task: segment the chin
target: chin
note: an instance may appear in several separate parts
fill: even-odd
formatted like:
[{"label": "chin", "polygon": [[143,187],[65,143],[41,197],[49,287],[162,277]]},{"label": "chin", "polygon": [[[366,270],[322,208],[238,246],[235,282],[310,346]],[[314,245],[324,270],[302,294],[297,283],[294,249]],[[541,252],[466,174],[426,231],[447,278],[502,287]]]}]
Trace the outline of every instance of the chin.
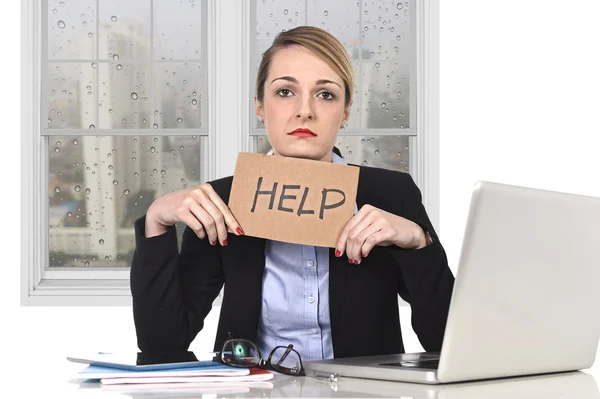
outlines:
[{"label": "chin", "polygon": [[278,152],[280,154],[287,157],[299,158],[317,160],[319,160],[324,156],[312,149],[308,149],[288,148],[288,149]]}]

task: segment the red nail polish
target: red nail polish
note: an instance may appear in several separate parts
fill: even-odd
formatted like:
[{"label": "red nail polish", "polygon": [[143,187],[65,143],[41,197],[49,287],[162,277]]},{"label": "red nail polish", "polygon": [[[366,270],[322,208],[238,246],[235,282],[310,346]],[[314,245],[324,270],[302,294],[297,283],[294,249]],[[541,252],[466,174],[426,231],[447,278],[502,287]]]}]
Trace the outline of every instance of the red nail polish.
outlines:
[{"label": "red nail polish", "polygon": [[353,263],[352,259],[348,258],[348,261],[351,265]]},{"label": "red nail polish", "polygon": [[226,238],[224,241],[223,239],[223,244],[221,245],[226,246],[227,246],[228,242]]},{"label": "red nail polish", "polygon": [[239,226],[236,230],[237,233],[241,235],[242,233],[243,235],[243,232],[241,228]]},{"label": "red nail polish", "polygon": [[211,245],[214,245],[212,246],[216,245],[217,241],[213,241],[212,243],[211,241]]},{"label": "red nail polish", "polygon": [[336,257],[340,257],[341,255],[341,251],[340,251],[337,249],[336,248],[335,255]]}]

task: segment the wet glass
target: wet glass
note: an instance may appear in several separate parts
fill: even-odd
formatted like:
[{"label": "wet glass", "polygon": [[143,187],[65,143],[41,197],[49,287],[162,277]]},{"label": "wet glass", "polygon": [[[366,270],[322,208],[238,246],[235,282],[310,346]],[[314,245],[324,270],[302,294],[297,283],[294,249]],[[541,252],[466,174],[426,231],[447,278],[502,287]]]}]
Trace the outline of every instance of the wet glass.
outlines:
[{"label": "wet glass", "polygon": [[[49,136],[49,184],[48,188],[49,214],[49,245],[50,267],[130,266],[135,246],[134,222],[145,213],[155,199],[169,192],[196,186],[206,181],[207,171],[201,169],[207,142],[205,136]],[[179,244],[185,225],[177,224]]]}]

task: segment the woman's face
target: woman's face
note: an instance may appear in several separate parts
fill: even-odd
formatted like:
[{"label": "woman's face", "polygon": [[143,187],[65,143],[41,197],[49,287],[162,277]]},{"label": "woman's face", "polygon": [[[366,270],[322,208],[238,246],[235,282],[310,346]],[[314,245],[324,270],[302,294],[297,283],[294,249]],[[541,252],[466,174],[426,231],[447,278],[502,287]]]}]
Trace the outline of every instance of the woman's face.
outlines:
[{"label": "woman's face", "polygon": [[[325,161],[331,162],[332,150],[340,127],[348,120],[350,106],[345,107],[345,93],[344,84],[340,76],[324,61],[311,51],[299,45],[294,45],[277,52],[272,58],[264,88],[264,97],[261,105],[255,97],[256,114],[264,123],[269,141],[276,155]],[[307,129],[314,133],[292,133],[298,129]]]}]

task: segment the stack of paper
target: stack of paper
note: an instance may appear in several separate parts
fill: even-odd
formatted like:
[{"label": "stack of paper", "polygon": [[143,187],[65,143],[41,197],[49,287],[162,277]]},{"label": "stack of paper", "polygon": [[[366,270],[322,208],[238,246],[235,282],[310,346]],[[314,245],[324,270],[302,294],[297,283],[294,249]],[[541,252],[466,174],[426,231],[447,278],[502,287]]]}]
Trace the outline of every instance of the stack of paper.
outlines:
[{"label": "stack of paper", "polygon": [[100,380],[102,384],[106,385],[127,384],[160,384],[183,383],[195,383],[206,384],[242,382],[252,382],[267,381],[273,379],[273,374],[269,371],[258,369],[236,368],[225,365],[218,364],[210,367],[198,367],[162,370],[142,371],[136,371],[94,366],[89,366],[79,372],[78,377],[81,380]]}]

